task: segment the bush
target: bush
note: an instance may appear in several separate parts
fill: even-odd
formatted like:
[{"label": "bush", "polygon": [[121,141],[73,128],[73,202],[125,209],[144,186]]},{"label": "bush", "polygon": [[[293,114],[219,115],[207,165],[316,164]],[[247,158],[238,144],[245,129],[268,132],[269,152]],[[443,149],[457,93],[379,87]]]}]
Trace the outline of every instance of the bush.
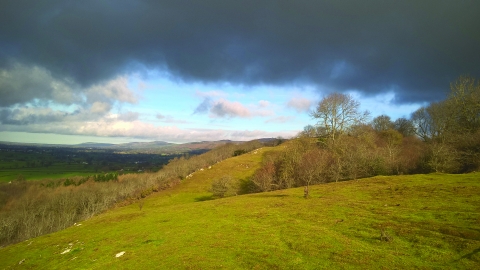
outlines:
[{"label": "bush", "polygon": [[246,153],[246,151],[242,149],[238,149],[240,150],[235,150],[233,156],[237,156],[242,155]]},{"label": "bush", "polygon": [[237,195],[238,191],[238,185],[233,177],[229,176],[230,175],[226,175],[214,181],[213,181],[212,185],[211,190],[214,196],[222,198],[223,197]]}]

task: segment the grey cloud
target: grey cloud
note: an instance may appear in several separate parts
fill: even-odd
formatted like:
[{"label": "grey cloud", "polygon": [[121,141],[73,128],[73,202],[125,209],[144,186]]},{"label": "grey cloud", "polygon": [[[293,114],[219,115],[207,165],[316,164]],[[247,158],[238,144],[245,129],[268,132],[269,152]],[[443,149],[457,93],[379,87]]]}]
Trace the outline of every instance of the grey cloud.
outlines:
[{"label": "grey cloud", "polygon": [[41,124],[56,122],[62,122],[68,114],[63,112],[57,111],[52,110],[48,108],[42,108],[20,107],[22,108],[10,109],[2,109],[0,112],[0,123],[4,125],[18,125]]},{"label": "grey cloud", "polygon": [[208,112],[213,104],[213,101],[208,97],[207,97],[195,108],[194,113],[195,114],[203,114]]},{"label": "grey cloud", "polygon": [[214,100],[213,101],[210,97],[206,97],[203,102],[198,105],[193,114],[204,113],[208,113],[210,118],[226,118],[237,117],[241,118],[260,117],[264,117],[274,115],[274,112],[268,108],[270,106],[270,102],[263,100],[259,101],[257,105],[250,105],[252,104],[246,106],[239,102],[235,101],[231,101],[221,98]]},{"label": "grey cloud", "polygon": [[74,123],[93,122],[103,119],[106,121],[115,121],[119,120],[128,122],[138,120],[139,114],[135,112],[127,112],[116,117],[112,118],[110,114],[108,114],[111,109],[111,105],[109,103],[95,102],[89,109],[79,108],[71,112],[54,109],[48,107],[36,106],[17,106],[13,108],[0,108],[0,124],[3,125],[26,126],[51,124],[56,125],[65,125]]},{"label": "grey cloud", "polygon": [[240,103],[238,102],[231,102],[227,100],[223,99],[218,99],[220,100],[215,101],[211,108],[210,109],[210,116],[213,117],[235,117],[248,118],[252,116],[252,114],[249,109],[248,109]]},{"label": "grey cloud", "polygon": [[54,100],[53,101],[62,104],[71,104],[76,101],[79,101],[79,97],[74,92],[75,85],[65,80],[60,80],[53,77],[46,69],[36,66],[27,66],[16,63],[0,70],[0,106],[7,106],[29,102]]},{"label": "grey cloud", "polygon": [[137,112],[128,111],[128,112],[121,114],[118,117],[119,120],[130,122],[133,121],[138,120],[140,114]]},{"label": "grey cloud", "polygon": [[397,90],[397,102],[428,101],[443,98],[451,81],[461,74],[480,76],[480,55],[477,51],[480,46],[480,28],[480,1],[454,1],[440,0],[402,1],[366,0],[312,1],[308,0],[288,1],[229,0],[183,1],[172,0],[152,1],[97,1],[49,0],[39,1],[15,0],[0,3],[0,37],[0,66],[5,69],[11,61],[43,67],[51,71],[54,78],[70,78],[83,87],[102,82],[138,68],[154,68],[165,69],[174,76],[187,81],[228,82],[239,84],[267,84],[312,83],[332,91],[343,91],[357,89],[368,96],[390,89]]}]

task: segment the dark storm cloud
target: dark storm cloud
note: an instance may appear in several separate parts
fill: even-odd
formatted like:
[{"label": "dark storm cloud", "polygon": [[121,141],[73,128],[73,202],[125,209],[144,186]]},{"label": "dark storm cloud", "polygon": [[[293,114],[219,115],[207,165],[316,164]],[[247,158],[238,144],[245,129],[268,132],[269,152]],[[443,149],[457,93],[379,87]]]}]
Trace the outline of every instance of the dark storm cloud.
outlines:
[{"label": "dark storm cloud", "polygon": [[359,88],[364,94],[375,94],[390,88],[397,91],[397,102],[427,101],[443,98],[451,81],[461,74],[480,75],[480,15],[480,1],[443,1],[439,0],[405,1],[260,1],[256,0],[238,1],[188,1],[174,0],[170,1],[124,0],[100,1],[46,0],[40,1],[8,0],[0,2],[0,69],[17,62],[47,68],[55,78],[67,78],[84,87],[142,67],[165,69],[173,75],[187,81],[220,82],[225,81],[241,84],[270,84],[313,83],[336,92]]}]

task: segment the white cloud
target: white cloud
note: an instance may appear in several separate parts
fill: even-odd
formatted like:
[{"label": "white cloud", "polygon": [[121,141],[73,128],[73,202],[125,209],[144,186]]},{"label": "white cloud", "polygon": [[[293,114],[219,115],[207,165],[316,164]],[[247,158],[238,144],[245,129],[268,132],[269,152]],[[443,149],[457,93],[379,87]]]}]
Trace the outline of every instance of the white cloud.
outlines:
[{"label": "white cloud", "polygon": [[104,114],[110,111],[111,107],[111,105],[105,102],[98,102],[98,101],[93,103],[90,109],[90,112],[96,114]]},{"label": "white cloud", "polygon": [[138,120],[140,114],[137,112],[128,111],[128,112],[120,114],[117,117],[117,119],[124,121],[130,122],[133,121]]},{"label": "white cloud", "polygon": [[32,132],[37,133],[49,133],[71,135],[83,135],[105,137],[126,137],[153,140],[158,140],[174,142],[210,141],[215,140],[228,140],[245,141],[259,138],[276,137],[280,136],[286,138],[294,136],[299,131],[292,131],[272,132],[257,130],[235,130],[213,129],[181,129],[175,126],[158,126],[136,120],[130,122],[119,120],[105,118],[97,121],[71,122],[51,123],[48,125],[41,124],[19,125],[0,125],[0,131]]},{"label": "white cloud", "polygon": [[214,100],[208,96],[198,105],[194,111],[194,115],[195,114],[209,113],[209,117],[214,118],[232,118],[236,117],[243,118],[249,118],[253,117],[258,116],[262,117],[271,116],[275,114],[270,108],[272,104],[268,101],[264,100],[260,100],[257,104],[243,105],[242,103],[235,101],[230,101],[226,99],[222,98]]},{"label": "white cloud", "polygon": [[287,103],[287,107],[295,109],[298,112],[305,112],[309,110],[312,105],[312,101],[311,101],[308,99],[298,96],[291,98]]},{"label": "white cloud", "polygon": [[137,103],[138,99],[136,95],[128,86],[128,80],[125,76],[121,76],[114,79],[104,83],[95,85],[87,89],[86,90],[87,101],[90,103],[97,101],[108,101],[111,103],[116,101],[134,104]]},{"label": "white cloud", "polygon": [[258,103],[261,108],[265,108],[270,106],[270,102],[265,100],[260,100]]},{"label": "white cloud", "polygon": [[244,106],[241,103],[237,102],[231,102],[227,100],[223,99],[219,99],[213,103],[210,109],[210,117],[233,117],[248,118],[252,116],[252,113]]}]

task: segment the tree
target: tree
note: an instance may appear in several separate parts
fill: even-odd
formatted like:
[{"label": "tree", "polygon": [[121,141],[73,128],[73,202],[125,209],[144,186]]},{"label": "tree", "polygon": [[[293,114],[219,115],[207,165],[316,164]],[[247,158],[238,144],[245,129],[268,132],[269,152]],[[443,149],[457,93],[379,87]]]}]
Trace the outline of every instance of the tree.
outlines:
[{"label": "tree", "polygon": [[325,179],[322,179],[322,176],[325,172],[325,168],[327,164],[326,157],[327,155],[319,149],[315,148],[303,154],[298,170],[301,181],[305,186],[305,198],[308,198],[309,190],[309,185],[320,182],[325,182]]},{"label": "tree", "polygon": [[318,120],[317,125],[325,128],[326,134],[331,139],[333,144],[340,134],[344,133],[352,126],[366,121],[369,115],[369,111],[361,112],[359,111],[360,104],[358,101],[354,100],[352,96],[348,94],[333,93],[323,98],[318,104],[315,110],[311,114],[312,117]]},{"label": "tree", "polygon": [[412,122],[415,128],[415,133],[424,141],[426,141],[431,138],[431,134],[430,130],[431,124],[430,125],[431,120],[427,110],[425,107],[422,107],[413,112],[411,118],[412,118]]},{"label": "tree", "polygon": [[303,131],[302,131],[300,135],[303,136],[308,137],[312,137],[312,138],[317,136],[316,128],[315,127],[311,125],[306,125],[308,126],[305,126]]},{"label": "tree", "polygon": [[402,143],[403,137],[401,133],[393,129],[390,129],[383,131],[379,134],[385,143],[385,147],[387,151],[388,155],[388,159],[389,167],[392,169],[394,169],[395,173],[399,174],[399,165],[397,161],[397,158],[399,154],[401,149],[400,148]]},{"label": "tree", "polygon": [[428,159],[427,164],[432,170],[436,172],[447,173],[452,173],[457,171],[459,167],[457,160],[458,156],[456,149],[449,144],[433,142],[433,143],[429,144],[429,155]]},{"label": "tree", "polygon": [[393,122],[392,122],[390,117],[386,115],[380,115],[372,120],[372,126],[376,131],[380,132],[385,131],[389,129],[392,129],[394,126]]},{"label": "tree", "polygon": [[448,99],[453,105],[452,107],[456,125],[456,131],[464,133],[473,133],[480,129],[480,82],[474,78],[469,76],[460,76],[455,83],[450,84],[451,93]]},{"label": "tree", "polygon": [[415,127],[415,131],[417,135],[425,141],[433,140],[436,141],[445,141],[449,133],[456,133],[454,126],[455,126],[453,114],[454,109],[451,102],[445,101],[440,102],[432,103],[427,107],[422,107],[420,108],[412,114],[412,121]]},{"label": "tree", "polygon": [[407,137],[415,135],[415,128],[412,121],[405,118],[398,118],[394,123],[394,129],[401,133],[404,137]]},{"label": "tree", "polygon": [[269,161],[256,171],[252,178],[252,181],[256,187],[260,192],[270,191],[270,190],[274,189],[273,187],[275,179],[275,166],[273,162]]}]

